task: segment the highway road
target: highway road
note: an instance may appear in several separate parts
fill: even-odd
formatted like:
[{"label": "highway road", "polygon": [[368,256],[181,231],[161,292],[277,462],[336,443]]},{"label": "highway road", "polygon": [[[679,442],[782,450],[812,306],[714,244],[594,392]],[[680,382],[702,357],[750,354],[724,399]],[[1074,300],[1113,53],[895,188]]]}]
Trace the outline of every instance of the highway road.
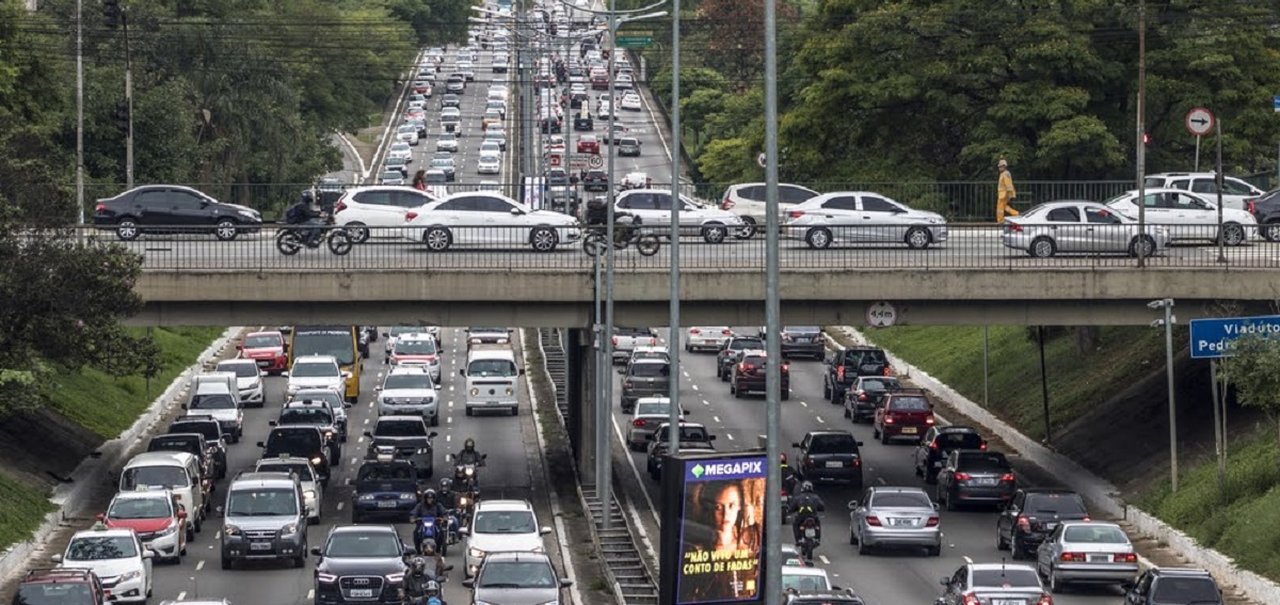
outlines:
[{"label": "highway road", "polygon": [[[435,481],[452,473],[444,454],[459,450],[466,437],[476,437],[478,449],[488,455],[487,465],[481,469],[482,496],[488,499],[505,498],[528,499],[534,501],[540,525],[555,525],[543,498],[541,464],[526,387],[521,389],[519,416],[491,415],[469,417],[464,414],[464,380],[457,371],[464,366],[467,347],[462,329],[443,329],[442,414],[434,449]],[[271,605],[312,603],[314,556],[305,568],[295,569],[283,562],[250,563],[231,570],[221,570],[218,545],[221,519],[215,516],[208,521],[180,565],[156,565],[154,583],[155,603],[166,599],[225,598],[239,605]],[[378,415],[373,407],[374,390],[384,373],[382,339],[371,345],[371,357],[364,362],[359,402],[349,410],[350,439],[343,447],[343,459],[324,494],[321,523],[308,528],[308,546],[322,546],[331,526],[349,524],[351,489],[346,482],[358,469],[367,445],[361,434]],[[245,432],[241,443],[230,446],[228,479],[218,483],[214,498],[215,506],[222,503],[227,482],[236,472],[250,468],[261,456],[255,443],[265,438],[284,400],[285,377],[268,377],[265,408],[245,410]],[[448,603],[469,603],[470,591],[459,584],[463,576],[462,547],[451,548],[447,559],[455,568],[444,588]],[[412,544],[411,524],[402,522],[395,525],[407,543]],[[556,534],[543,537],[547,552],[557,557]],[[557,560],[557,569],[563,573],[563,564]]]},{"label": "highway road", "polygon": [[[998,562],[1009,553],[995,550],[994,529],[997,514],[991,510],[940,511],[945,539],[941,557],[928,557],[921,551],[894,550],[859,556],[848,542],[849,520],[846,503],[861,496],[860,488],[817,484],[816,490],[828,509],[822,518],[824,539],[817,552],[822,557],[817,566],[826,569],[833,584],[854,589],[870,605],[896,605],[908,603],[931,603],[940,593],[939,578],[950,575],[969,558],[975,562]],[[843,417],[843,408],[822,399],[822,361],[791,360],[791,399],[782,403],[781,448],[794,463],[796,451],[790,446],[810,430],[848,429],[862,442],[865,485],[927,487],[913,472],[911,458],[914,446],[898,441],[885,446],[872,439],[870,424],[853,424]],[[681,351],[681,404],[689,413],[688,421],[705,424],[717,437],[715,448],[725,451],[757,447],[765,425],[763,396],[753,395],[746,399],[734,399],[728,392],[728,385],[715,377],[715,354]],[[621,442],[631,419],[615,404],[612,417],[614,455],[630,457],[621,481],[641,483],[652,503],[660,503],[658,485],[645,471],[645,453],[627,453]],[[1124,600],[1118,587],[1085,587],[1054,596],[1055,605],[1120,605]],[[642,513],[650,532],[657,530],[649,511]],[[621,377],[614,372],[615,403],[621,390]],[[754,334],[759,328],[734,328],[743,334]],[[784,543],[790,543],[790,526],[784,529]],[[667,328],[658,329],[665,342]]]}]

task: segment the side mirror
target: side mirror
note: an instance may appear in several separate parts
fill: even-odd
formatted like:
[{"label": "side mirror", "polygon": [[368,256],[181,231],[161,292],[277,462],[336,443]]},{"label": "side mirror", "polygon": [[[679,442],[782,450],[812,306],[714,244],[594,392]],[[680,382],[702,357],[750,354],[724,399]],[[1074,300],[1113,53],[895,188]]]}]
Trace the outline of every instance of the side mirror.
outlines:
[{"label": "side mirror", "polygon": [[522,368],[518,370],[518,375],[522,376],[525,375],[525,369]]},{"label": "side mirror", "polygon": [[483,460],[487,460],[487,454],[481,454],[480,460],[485,461]]},{"label": "side mirror", "polygon": [[469,528],[465,527],[462,527],[457,530],[460,535],[469,535]]},{"label": "side mirror", "polygon": [[949,577],[944,577],[939,580],[940,585],[945,586],[950,586],[951,581]]},{"label": "side mirror", "polygon": [[859,447],[861,447],[865,444],[861,441],[857,441],[856,444]]},{"label": "side mirror", "polygon": [[850,510],[855,510],[859,508],[859,504],[856,500],[852,500],[847,503],[847,508]]},{"label": "side mirror", "polygon": [[188,405],[184,403],[185,404],[181,404],[181,409],[186,410],[188,409]]},{"label": "side mirror", "polygon": [[546,535],[550,534],[552,530],[551,529],[550,527],[545,526],[540,528],[539,533],[541,535]]},{"label": "side mirror", "polygon": [[243,348],[243,344],[237,344],[236,347],[237,350],[242,351],[244,347]]},{"label": "side mirror", "polygon": [[[185,509],[180,509],[177,514],[177,518],[181,520],[184,520],[188,518],[188,514]],[[102,520],[101,518],[98,520]]]},{"label": "side mirror", "polygon": [[256,443],[256,446],[260,448],[265,448],[266,447],[264,442],[260,441]]},{"label": "side mirror", "polygon": [[311,555],[319,557],[323,556],[320,547],[312,547],[309,551]]},{"label": "side mirror", "polygon": [[262,369],[259,373],[259,377],[266,377],[269,375],[267,371],[263,370]]},{"label": "side mirror", "polygon": [[368,430],[364,430],[362,434],[366,437],[373,438],[373,436],[372,432]]},{"label": "side mirror", "polygon": [[407,545],[403,545],[403,556],[411,556],[417,553],[412,547]]},{"label": "side mirror", "polygon": [[105,522],[106,518],[106,517],[105,513],[101,512],[95,515],[95,519],[100,522]]},{"label": "side mirror", "polygon": [[708,435],[708,441],[715,441],[717,437],[716,435]]},{"label": "side mirror", "polygon": [[793,442],[792,447],[795,448],[800,448],[800,444],[795,442]]},{"label": "side mirror", "polygon": [[144,549],[142,556],[143,559],[150,559],[154,558],[156,554],[154,550],[148,549]]},{"label": "side mirror", "polygon": [[269,420],[268,422],[269,426],[277,426],[278,422],[275,420]]},{"label": "side mirror", "polygon": [[60,554],[55,554],[50,556],[50,560],[55,563],[61,563],[64,557]]},{"label": "side mirror", "polygon": [[470,579],[464,579],[461,584],[465,587],[468,588],[473,588],[474,586],[474,580]]},{"label": "side mirror", "polygon": [[428,435],[429,438],[434,438],[438,436],[438,432],[434,431],[431,431]]},{"label": "side mirror", "polygon": [[343,371],[341,374],[344,380],[347,380],[351,378],[352,374],[351,372],[347,371]]},{"label": "side mirror", "polygon": [[382,386],[378,385],[380,386],[375,386],[375,392],[381,392],[382,390]]},{"label": "side mirror", "polygon": [[464,369],[459,369],[459,375],[464,376],[466,376],[466,370]]},{"label": "side mirror", "polygon": [[560,581],[560,588],[567,588],[573,586],[573,581],[563,577]]}]

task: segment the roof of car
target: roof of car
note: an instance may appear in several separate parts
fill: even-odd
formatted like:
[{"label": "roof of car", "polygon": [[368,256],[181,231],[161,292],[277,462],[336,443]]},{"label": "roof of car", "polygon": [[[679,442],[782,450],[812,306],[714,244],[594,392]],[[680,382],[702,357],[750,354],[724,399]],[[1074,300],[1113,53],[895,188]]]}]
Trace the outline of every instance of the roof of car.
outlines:
[{"label": "roof of car", "polygon": [[966,566],[972,571],[988,571],[1006,569],[1016,569],[1020,571],[1030,571],[1034,573],[1034,569],[1031,565],[1007,563],[971,563]]},{"label": "roof of car", "polygon": [[950,425],[948,426],[937,427],[940,433],[948,433],[967,432],[978,433],[979,431],[972,427],[960,425]]},{"label": "roof of car", "polygon": [[112,529],[99,526],[89,529],[78,531],[73,535],[72,540],[84,537],[123,537],[135,535],[135,531],[130,528],[120,528]]},{"label": "roof of car", "polygon": [[524,561],[528,562],[539,561],[544,561],[549,564],[551,563],[549,557],[544,553],[513,551],[501,551],[487,554],[484,559],[485,564],[497,561]]},{"label": "roof of car", "polygon": [[334,526],[329,533],[331,535],[337,534],[358,533],[369,533],[373,532],[382,533],[398,536],[396,529],[389,525],[343,525],[339,526]]},{"label": "roof of car", "polygon": [[330,362],[337,363],[335,356],[329,355],[307,355],[296,357],[293,363],[309,363]]},{"label": "roof of car", "polygon": [[423,421],[422,416],[416,415],[385,415],[377,418],[377,422],[380,423],[388,421]]},{"label": "roof of car", "polygon": [[1032,487],[1021,490],[1025,493],[1029,495],[1037,494],[1042,495],[1079,495],[1075,491],[1063,488]]},{"label": "roof of car", "polygon": [[130,459],[125,468],[129,468],[139,466],[154,466],[158,465],[169,466],[185,466],[190,460],[194,459],[194,455],[187,452],[182,452],[167,450],[162,451],[146,452],[138,454]]},{"label": "roof of car", "polygon": [[420,365],[403,365],[392,368],[387,374],[388,376],[395,375],[404,375],[408,374],[419,375],[423,375],[427,373],[427,369]]},{"label": "roof of car", "polygon": [[1160,575],[1200,576],[1212,578],[1212,574],[1206,570],[1197,568],[1181,567],[1156,567],[1151,569],[1152,573]]},{"label": "roof of car", "polygon": [[91,570],[74,568],[54,568],[52,569],[37,569],[29,570],[24,577],[23,582],[28,583],[54,583],[62,581],[69,582],[82,582],[91,580],[95,575]]},{"label": "roof of car", "polygon": [[845,430],[813,430],[806,433],[806,436],[813,436],[838,435],[845,435],[852,436],[852,432]]},{"label": "roof of car", "polygon": [[243,471],[235,476],[227,490],[231,491],[247,487],[290,487],[294,485],[296,477],[290,473],[267,471]]},{"label": "roof of car", "polygon": [[826,570],[822,568],[816,567],[782,565],[782,572],[789,575],[803,575],[828,577]]},{"label": "roof of car", "polygon": [[476,504],[477,510],[519,511],[528,510],[532,512],[533,508],[529,501],[509,499],[507,500],[481,500]]}]

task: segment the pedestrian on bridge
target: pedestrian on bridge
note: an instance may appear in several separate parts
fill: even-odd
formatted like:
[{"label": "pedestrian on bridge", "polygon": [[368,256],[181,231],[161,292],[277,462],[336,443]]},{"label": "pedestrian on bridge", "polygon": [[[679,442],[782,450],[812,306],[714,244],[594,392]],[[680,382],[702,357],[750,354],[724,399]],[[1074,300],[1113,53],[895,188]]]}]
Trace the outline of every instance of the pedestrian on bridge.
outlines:
[{"label": "pedestrian on bridge", "polygon": [[1017,195],[1013,182],[1011,174],[1008,169],[1008,165],[1007,160],[1001,158],[998,163],[999,175],[997,189],[996,224],[1002,223],[1006,213],[1012,216],[1018,216],[1019,212],[1010,205],[1012,201]]}]

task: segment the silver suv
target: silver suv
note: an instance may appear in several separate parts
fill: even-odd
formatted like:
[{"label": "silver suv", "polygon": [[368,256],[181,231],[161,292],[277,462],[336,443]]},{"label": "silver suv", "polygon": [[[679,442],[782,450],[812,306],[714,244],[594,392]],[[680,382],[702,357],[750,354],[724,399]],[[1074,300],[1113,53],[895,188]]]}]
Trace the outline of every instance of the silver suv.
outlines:
[{"label": "silver suv", "polygon": [[303,489],[296,475],[276,472],[242,472],[233,480],[227,490],[226,505],[222,508],[225,519],[221,541],[221,569],[230,569],[239,561],[255,559],[287,559],[292,561],[295,567],[301,567],[306,563],[307,549],[306,533],[307,521]]}]

